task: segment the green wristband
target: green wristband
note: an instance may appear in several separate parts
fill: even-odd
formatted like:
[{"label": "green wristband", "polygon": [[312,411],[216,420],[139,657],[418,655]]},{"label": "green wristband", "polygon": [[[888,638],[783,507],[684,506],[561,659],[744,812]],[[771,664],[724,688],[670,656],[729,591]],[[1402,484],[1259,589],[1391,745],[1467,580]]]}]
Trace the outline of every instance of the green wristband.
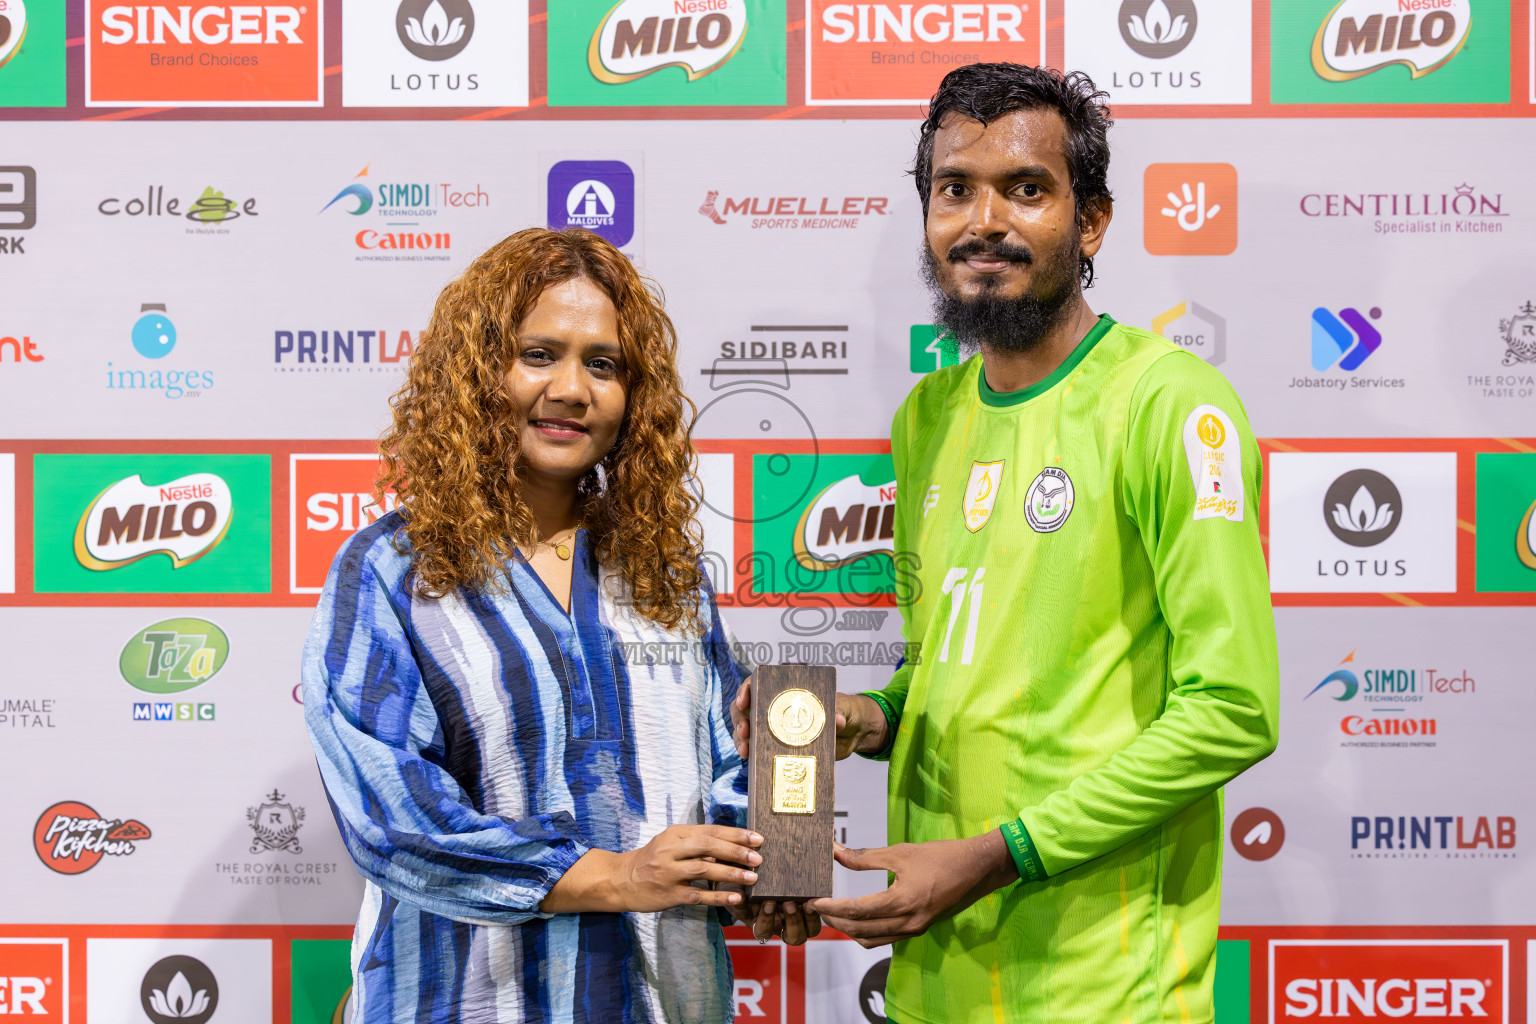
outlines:
[{"label": "green wristband", "polygon": [[879,706],[887,721],[887,739],[882,749],[872,754],[860,753],[867,759],[879,761],[888,761],[890,756],[899,722],[899,717],[886,697],[878,691],[865,691],[859,694],[870,698]]},{"label": "green wristband", "polygon": [[1043,863],[1032,840],[1020,819],[1014,819],[1001,826],[1001,832],[1018,869],[1021,879],[1028,882],[1043,881],[1047,876]]}]

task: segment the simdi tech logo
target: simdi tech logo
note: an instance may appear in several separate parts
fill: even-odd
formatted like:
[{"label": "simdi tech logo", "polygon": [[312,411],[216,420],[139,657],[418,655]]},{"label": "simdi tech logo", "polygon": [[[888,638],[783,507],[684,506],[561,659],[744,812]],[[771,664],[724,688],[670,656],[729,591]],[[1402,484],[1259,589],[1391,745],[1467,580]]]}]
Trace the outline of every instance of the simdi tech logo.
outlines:
[{"label": "simdi tech logo", "polygon": [[0,937],[0,1015],[18,1015],[35,1021],[67,1024],[69,1007],[68,938],[26,938]]},{"label": "simdi tech logo", "polygon": [[0,0],[0,107],[63,107],[66,103],[65,44],[65,5],[54,0]]},{"label": "simdi tech logo", "polygon": [[86,0],[86,68],[85,101],[88,106],[160,105],[169,106],[318,106],[323,104],[323,0],[299,0],[232,5],[125,5],[103,0]]},{"label": "simdi tech logo", "polygon": [[945,74],[960,65],[978,62],[1005,61],[1033,65],[1041,64],[1046,23],[1045,0],[1016,3],[840,3],[827,0],[805,0],[807,101],[811,105],[877,106],[927,104]]},{"label": "simdi tech logo", "polygon": [[1276,1022],[1317,1019],[1406,1019],[1447,1018],[1478,1021],[1482,1024],[1508,1024],[1509,953],[1507,939],[1372,939],[1271,939],[1269,949],[1269,1019]]},{"label": "simdi tech logo", "polygon": [[264,593],[270,591],[270,458],[264,455],[42,454],[34,456],[34,589],[41,593]]},{"label": "simdi tech logo", "polygon": [[361,262],[448,262],[452,240],[451,233],[441,221],[445,216],[482,210],[491,206],[491,197],[478,183],[467,186],[421,179],[400,178],[381,180],[371,176],[371,163],[366,165],[322,206],[319,213],[335,219],[344,214],[360,220],[349,225],[357,253],[354,260]]},{"label": "simdi tech logo", "polygon": [[783,105],[786,100],[786,0],[579,0],[565,0],[549,7],[547,36],[549,106],[616,106]]},{"label": "simdi tech logo", "polygon": [[344,3],[342,9],[343,62],[342,91],[344,107],[387,107],[524,106],[528,105],[528,0],[387,0],[369,3]]},{"label": "simdi tech logo", "polygon": [[382,466],[376,454],[315,453],[291,455],[289,464],[290,586],[291,593],[320,594],[337,553],[351,535],[396,508],[399,498],[392,492],[385,492],[382,509],[375,497],[374,484]]},{"label": "simdi tech logo", "polygon": [[1510,4],[1501,0],[1288,0],[1271,10],[1271,100],[1279,103],[1508,103],[1510,84]]},{"label": "simdi tech logo", "polygon": [[1148,165],[1144,175],[1144,237],[1146,250],[1153,255],[1226,255],[1234,251],[1238,243],[1238,172],[1232,165],[1223,163],[1157,164]]}]

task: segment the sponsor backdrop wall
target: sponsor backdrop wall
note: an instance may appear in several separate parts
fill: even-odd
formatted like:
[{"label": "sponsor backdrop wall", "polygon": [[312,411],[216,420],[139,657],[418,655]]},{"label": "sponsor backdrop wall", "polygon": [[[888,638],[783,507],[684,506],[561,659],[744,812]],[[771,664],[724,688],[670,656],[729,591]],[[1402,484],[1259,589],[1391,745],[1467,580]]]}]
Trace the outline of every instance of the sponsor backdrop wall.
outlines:
[{"label": "sponsor backdrop wall", "polygon": [[[1062,0],[847,4],[816,0],[309,0],[127,5],[105,0],[0,0],[0,524],[0,772],[0,1012],[51,1021],[344,1021],[348,946],[361,887],[334,830],[304,732],[296,682],[301,641],[331,558],[346,535],[376,518],[373,445],[439,289],[499,237],[531,224],[586,226],[609,237],[665,287],[694,401],[706,538],[729,619],[760,659],[836,664],[844,690],[881,685],[897,656],[889,416],[920,375],[956,359],[932,326],[915,266],[922,225],[908,175],[920,103],[955,64],[997,58],[1088,70],[1113,98],[1115,217],[1090,296],[1094,308],[1157,331],[1223,369],[1242,394],[1266,457],[1264,498],[1251,506],[1267,541],[1281,650],[1283,733],[1278,753],[1229,787],[1220,1022],[1330,1017],[1533,1019],[1528,969],[1536,943],[1530,731],[1536,712],[1531,645],[1536,586],[1536,96],[1532,0]],[[801,950],[734,939],[740,1021],[879,1022],[886,955],[828,933]],[[837,832],[847,844],[884,842],[884,766],[854,760],[838,766]],[[838,872],[841,893],[870,891],[880,879]]]}]

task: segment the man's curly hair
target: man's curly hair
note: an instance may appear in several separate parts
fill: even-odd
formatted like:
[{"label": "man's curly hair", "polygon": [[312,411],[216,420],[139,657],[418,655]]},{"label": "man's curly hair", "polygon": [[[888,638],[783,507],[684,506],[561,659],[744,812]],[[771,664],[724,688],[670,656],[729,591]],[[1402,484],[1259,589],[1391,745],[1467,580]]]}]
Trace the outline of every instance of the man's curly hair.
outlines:
[{"label": "man's curly hair", "polygon": [[699,502],[687,485],[696,461],[687,431],[696,408],[683,392],[676,364],[676,332],[662,305],[662,295],[609,241],[581,228],[559,232],[533,227],[508,236],[479,257],[439,295],[428,328],[415,348],[406,382],[392,398],[393,422],[379,442],[384,464],[377,486],[398,493],[417,592],[438,597],[458,588],[500,587],[507,562],[538,539],[534,516],[519,494],[517,461],[523,420],[506,392],[506,376],[518,352],[516,331],[545,289],[575,279],[589,279],[606,293],[616,307],[626,408],[615,446],[578,484],[578,515],[599,561],[622,575],[635,609],[667,628],[697,626],[702,538],[694,517]]}]

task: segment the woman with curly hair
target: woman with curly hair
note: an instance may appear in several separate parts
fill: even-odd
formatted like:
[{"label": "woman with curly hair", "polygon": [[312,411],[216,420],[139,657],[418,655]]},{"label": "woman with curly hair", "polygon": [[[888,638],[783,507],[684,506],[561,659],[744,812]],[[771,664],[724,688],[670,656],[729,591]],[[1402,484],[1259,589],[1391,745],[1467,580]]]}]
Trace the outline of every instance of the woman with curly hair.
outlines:
[{"label": "woman with curly hair", "polygon": [[[400,496],[399,507],[348,539],[334,562],[306,644],[303,671],[305,717],[340,832],[366,884],[352,949],[356,1021],[730,1022],[732,975],[721,928],[721,907],[745,914],[740,895],[715,884],[751,885],[762,838],[743,829],[747,774],[732,737],[729,707],[751,666],[739,661],[700,564],[701,542],[689,480],[693,462],[672,326],[657,296],[617,249],[588,231],[524,230],[498,243],[441,293],[380,446],[385,468],[379,484]],[[776,925],[800,942],[815,923],[793,916],[757,922],[760,936]]]}]

